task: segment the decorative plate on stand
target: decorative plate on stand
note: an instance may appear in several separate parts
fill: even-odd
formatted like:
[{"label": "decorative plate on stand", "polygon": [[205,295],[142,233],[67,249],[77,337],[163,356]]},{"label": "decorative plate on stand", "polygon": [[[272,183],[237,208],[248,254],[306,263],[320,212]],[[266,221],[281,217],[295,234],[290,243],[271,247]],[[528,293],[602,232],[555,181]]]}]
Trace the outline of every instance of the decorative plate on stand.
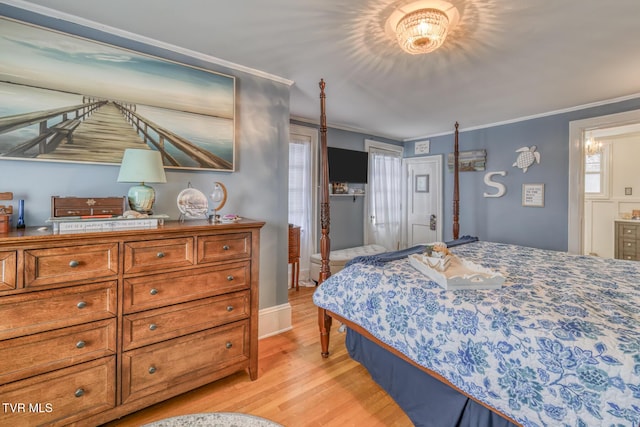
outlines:
[{"label": "decorative plate on stand", "polygon": [[177,205],[180,212],[180,220],[184,220],[186,218],[197,218],[206,217],[208,210],[208,201],[206,196],[200,191],[194,188],[188,187],[180,192],[177,198]]}]

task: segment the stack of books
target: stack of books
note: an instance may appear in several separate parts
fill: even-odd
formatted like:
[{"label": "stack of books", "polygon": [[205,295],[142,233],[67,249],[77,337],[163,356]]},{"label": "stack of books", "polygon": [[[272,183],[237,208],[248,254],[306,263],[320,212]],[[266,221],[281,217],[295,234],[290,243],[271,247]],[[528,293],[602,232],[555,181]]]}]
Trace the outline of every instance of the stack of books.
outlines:
[{"label": "stack of books", "polygon": [[53,228],[54,233],[96,232],[102,232],[141,228],[155,228],[163,224],[164,220],[169,218],[168,215],[153,215],[145,218],[134,218],[112,217],[97,216],[91,217],[76,217],[50,218],[46,221],[51,223]]}]

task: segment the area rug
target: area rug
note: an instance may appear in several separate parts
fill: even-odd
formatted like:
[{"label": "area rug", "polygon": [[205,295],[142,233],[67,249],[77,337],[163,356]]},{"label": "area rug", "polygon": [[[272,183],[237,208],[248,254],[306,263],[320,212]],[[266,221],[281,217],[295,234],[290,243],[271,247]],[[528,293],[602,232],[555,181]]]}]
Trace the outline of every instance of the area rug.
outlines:
[{"label": "area rug", "polygon": [[229,413],[220,412],[216,413],[205,413],[191,414],[173,417],[157,421],[143,426],[144,427],[238,427],[283,427],[282,425],[266,419],[252,415],[239,413]]}]

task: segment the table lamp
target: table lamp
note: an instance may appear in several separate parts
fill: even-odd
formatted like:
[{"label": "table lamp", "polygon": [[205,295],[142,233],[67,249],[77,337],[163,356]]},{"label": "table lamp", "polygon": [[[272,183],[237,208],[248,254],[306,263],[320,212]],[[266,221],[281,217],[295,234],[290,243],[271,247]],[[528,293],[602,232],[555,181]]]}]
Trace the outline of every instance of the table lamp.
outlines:
[{"label": "table lamp", "polygon": [[155,200],[155,192],[153,188],[144,183],[166,183],[166,178],[160,152],[149,149],[126,149],[123,156],[117,182],[137,182],[141,184],[130,187],[128,194],[129,208],[139,213],[152,214],[152,207]]}]

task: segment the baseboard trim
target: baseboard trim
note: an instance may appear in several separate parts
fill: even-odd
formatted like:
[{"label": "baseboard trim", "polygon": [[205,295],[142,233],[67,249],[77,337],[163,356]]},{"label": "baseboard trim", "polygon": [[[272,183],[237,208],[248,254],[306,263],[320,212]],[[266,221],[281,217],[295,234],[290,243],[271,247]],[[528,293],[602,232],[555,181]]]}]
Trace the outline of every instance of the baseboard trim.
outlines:
[{"label": "baseboard trim", "polygon": [[292,329],[291,313],[292,311],[290,303],[280,305],[266,308],[259,311],[259,329],[258,333],[259,339],[262,339],[288,331]]}]

